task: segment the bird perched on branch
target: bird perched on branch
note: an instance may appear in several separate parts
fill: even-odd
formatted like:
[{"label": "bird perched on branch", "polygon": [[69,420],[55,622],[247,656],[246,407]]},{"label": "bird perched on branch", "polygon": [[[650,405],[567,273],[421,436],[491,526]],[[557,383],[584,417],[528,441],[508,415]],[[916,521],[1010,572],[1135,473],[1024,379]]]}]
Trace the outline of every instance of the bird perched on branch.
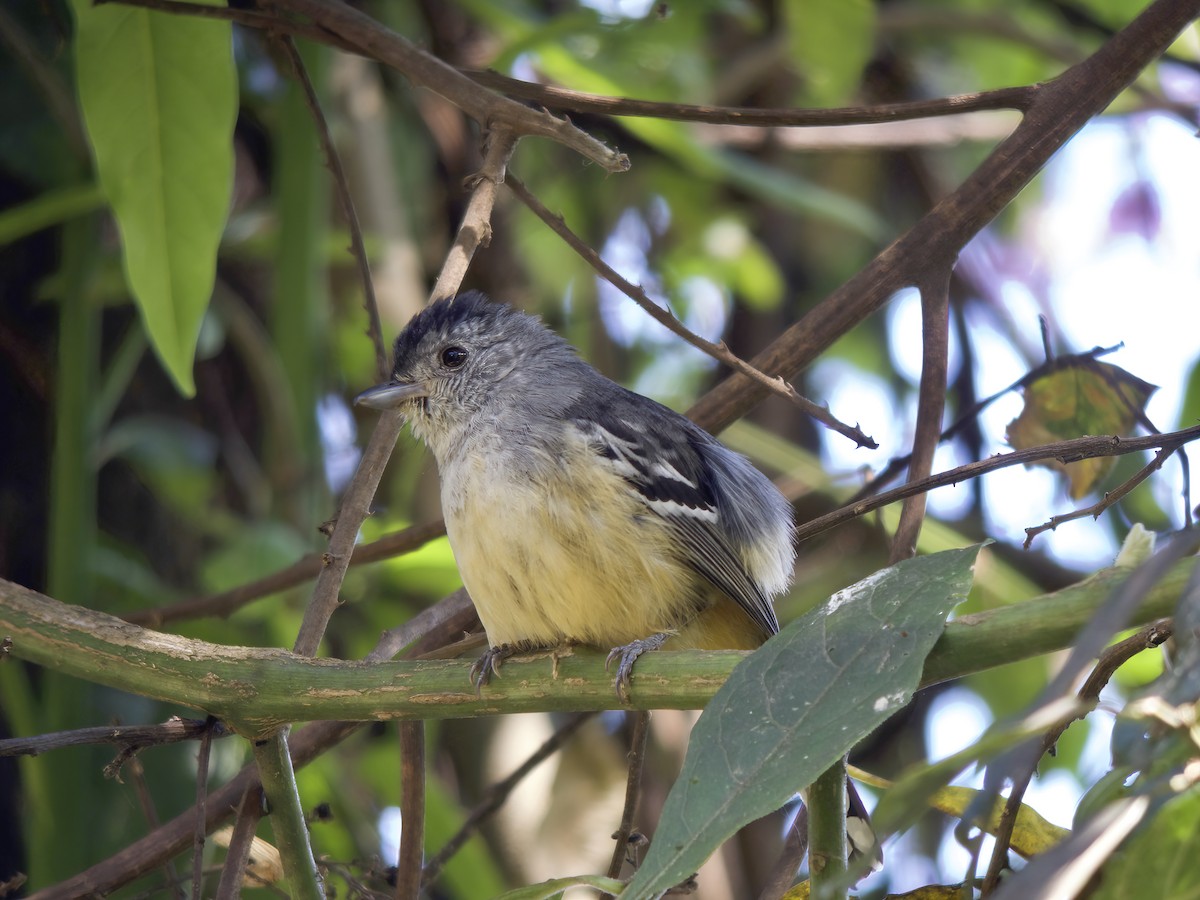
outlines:
[{"label": "bird perched on branch", "polygon": [[[685,417],[606,378],[577,356],[575,350],[536,318],[471,291],[432,303],[411,321],[396,340],[392,380],[361,393],[356,403],[403,410],[415,434],[437,457],[447,532],[464,583],[480,615],[490,646],[472,671],[477,686],[487,681],[509,655],[574,643],[609,649],[619,696],[627,699],[633,665],[642,653],[656,649],[755,649],[780,628],[770,600],[790,585],[794,560],[792,509],[765,475]],[[861,803],[851,787],[852,806],[865,819]]]},{"label": "bird perched on branch", "polygon": [[356,401],[376,408],[402,408],[414,433],[434,451],[441,477],[443,512],[456,561],[492,645],[477,675],[484,680],[512,653],[578,643],[613,651],[619,692],[626,696],[633,664],[639,654],[655,648],[754,649],[779,628],[770,600],[790,584],[794,557],[791,506],[762,473],[683,416],[604,377],[536,318],[472,292],[432,304],[411,321],[396,340],[392,381],[362,393]]}]

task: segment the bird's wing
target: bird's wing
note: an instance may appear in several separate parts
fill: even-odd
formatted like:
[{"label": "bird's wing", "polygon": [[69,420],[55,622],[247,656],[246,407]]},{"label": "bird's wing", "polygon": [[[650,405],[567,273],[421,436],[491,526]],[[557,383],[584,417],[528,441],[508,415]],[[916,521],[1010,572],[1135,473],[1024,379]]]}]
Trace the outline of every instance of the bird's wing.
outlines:
[{"label": "bird's wing", "polygon": [[[749,573],[731,535],[714,486],[715,473],[696,447],[696,441],[713,440],[680,415],[647,399],[624,391],[619,403],[607,397],[602,425],[597,417],[575,417],[573,423],[586,437],[593,450],[619,475],[651,512],[666,521],[678,540],[679,552],[686,564],[736,602],[768,636],[780,629],[769,598]],[[646,417],[633,407],[638,401],[657,406],[655,420],[662,424],[664,414],[679,431],[666,437],[637,424]]]}]

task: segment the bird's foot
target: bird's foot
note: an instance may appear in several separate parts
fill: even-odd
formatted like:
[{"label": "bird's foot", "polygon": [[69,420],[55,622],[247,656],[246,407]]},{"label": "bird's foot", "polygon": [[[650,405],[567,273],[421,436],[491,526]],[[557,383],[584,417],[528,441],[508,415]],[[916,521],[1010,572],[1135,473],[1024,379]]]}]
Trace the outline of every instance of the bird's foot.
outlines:
[{"label": "bird's foot", "polygon": [[605,666],[607,671],[614,661],[618,661],[615,682],[615,688],[618,699],[623,703],[628,703],[630,699],[630,684],[633,665],[643,653],[659,649],[673,634],[665,632],[661,632],[612,649],[608,655]]},{"label": "bird's foot", "polygon": [[502,644],[497,646],[491,646],[478,658],[469,671],[469,677],[478,695],[484,685],[490,682],[493,675],[498,677],[504,661],[520,652],[516,644]]}]

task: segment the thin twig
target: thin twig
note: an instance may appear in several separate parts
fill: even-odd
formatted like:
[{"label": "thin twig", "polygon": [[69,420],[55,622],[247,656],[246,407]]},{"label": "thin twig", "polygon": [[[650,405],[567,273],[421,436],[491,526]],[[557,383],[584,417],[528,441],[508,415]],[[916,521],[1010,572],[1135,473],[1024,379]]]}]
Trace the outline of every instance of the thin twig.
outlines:
[{"label": "thin twig", "polygon": [[424,845],[425,791],[426,766],[425,759],[425,730],[423,720],[401,721],[398,727],[401,785],[400,807],[401,811],[401,836],[397,865],[395,897],[399,900],[417,900],[421,888]]},{"label": "thin twig", "polygon": [[614,116],[646,117],[668,120],[762,127],[792,127],[872,124],[947,116],[979,111],[1007,109],[1024,111],[1031,105],[1040,87],[1035,84],[926,100],[825,109],[801,108],[752,108],[670,103],[593,94],[515,79],[491,70],[463,70],[465,74],[479,84],[503,94],[536,103],[542,107],[570,112]]},{"label": "thin twig", "polygon": [[[1157,426],[1150,420],[1145,410],[1125,388],[1120,379],[1110,366],[1092,365],[1088,369],[1101,377],[1116,394],[1125,407],[1127,412],[1145,429],[1151,433],[1161,433]],[[1178,453],[1183,481],[1182,495],[1184,500],[1183,515],[1185,529],[1192,526],[1192,513],[1190,501],[1190,466],[1186,450],[1178,447]]]},{"label": "thin twig", "polygon": [[568,120],[556,118],[544,110],[534,109],[488,90],[483,90],[466,75],[349,5],[333,0],[269,0],[272,8],[308,20],[310,25],[277,15],[250,14],[192,3],[166,0],[106,0],[108,2],[196,16],[234,20],[248,26],[289,35],[301,36],[376,60],[401,72],[411,82],[441,95],[486,128],[501,127],[516,134],[542,137],[559,142],[612,173],[623,172],[629,169],[629,159],[576,127]]},{"label": "thin twig", "polygon": [[780,900],[788,891],[795,880],[797,871],[808,849],[808,812],[806,804],[799,804],[798,810],[787,833],[783,847],[778,858],[766,880],[757,900]]},{"label": "thin twig", "polygon": [[794,403],[808,415],[862,447],[874,448],[879,446],[858,428],[841,423],[826,409],[801,396],[793,387],[782,378],[769,376],[733,354],[724,342],[715,343],[707,340],[688,329],[669,311],[651,300],[643,288],[628,281],[609,265],[590,247],[570,230],[561,216],[554,215],[535,197],[521,181],[510,175],[508,179],[508,187],[533,212],[604,278],[624,293],[660,324],[716,360],[749,377],[772,392]]},{"label": "thin twig", "polygon": [[270,0],[275,8],[303,15],[315,24],[353,45],[358,52],[396,69],[414,84],[425,87],[445,98],[487,129],[501,128],[517,136],[539,136],[559,142],[610,172],[623,172],[629,168],[629,160],[624,154],[613,150],[564,119],[556,118],[543,110],[536,110],[490,91],[481,91],[474,82],[443,61],[425,52],[399,34],[345,3],[326,0]]},{"label": "thin twig", "polygon": [[352,199],[348,181],[313,84],[293,39],[288,35],[275,35],[275,42],[283,51],[300,86],[336,190],[347,224],[351,245],[350,250],[356,262],[363,291],[364,305],[368,320],[368,335],[374,348],[376,359],[376,376],[381,381],[387,380],[389,368],[372,276],[357,211]]},{"label": "thin twig", "polygon": [[193,900],[198,900],[202,895],[203,869],[203,852],[207,831],[206,827],[208,794],[208,776],[211,753],[211,727],[216,721],[210,716],[200,742],[197,757],[195,824],[193,843],[192,894]]},{"label": "thin twig", "polygon": [[[314,654],[331,616],[338,606],[340,588],[352,554],[361,523],[366,517],[384,469],[399,435],[404,416],[397,410],[388,410],[381,414],[346,493],[331,532],[329,545],[298,635],[294,652],[310,656]],[[510,131],[498,130],[489,133],[485,157],[455,241],[448,253],[432,297],[446,297],[456,293],[476,250],[490,241],[490,219],[498,187],[503,180],[507,163],[517,139]]]},{"label": "thin twig", "polygon": [[[939,443],[943,443],[961,432],[976,420],[979,414],[998,400],[1061,367],[1069,367],[1084,361],[1091,361],[1119,350],[1123,344],[1110,347],[1096,347],[1084,353],[1065,355],[1049,361],[1031,370],[1007,386],[989,396],[977,401],[961,413],[957,419],[940,434]],[[892,481],[907,468],[911,460],[911,453],[893,458],[851,499],[852,504],[876,493]]]},{"label": "thin twig", "polygon": [[[115,744],[122,748],[124,759],[148,747],[171,744],[200,738],[207,732],[216,738],[228,737],[230,733],[219,722],[210,730],[205,720],[173,717],[164,723],[138,726],[105,726],[84,728],[48,733],[26,738],[15,738],[0,740],[0,757],[25,755],[34,756],[50,751],[75,746],[97,744]],[[113,778],[115,773],[106,767],[106,775]]]},{"label": "thin twig", "polygon": [[262,791],[260,784],[247,785],[238,805],[236,821],[230,839],[216,895],[216,900],[237,900],[241,895],[242,885],[249,860],[256,830],[263,813]]},{"label": "thin twig", "polygon": [[437,879],[443,867],[474,833],[482,822],[499,809],[519,783],[542,762],[562,747],[566,742],[582,725],[595,716],[594,711],[576,714],[554,732],[539,748],[505,779],[490,786],[485,792],[483,797],[470,812],[459,829],[425,865],[422,874],[422,884],[427,887]]},{"label": "thin twig", "polygon": [[1107,493],[1097,502],[1087,507],[1065,514],[1055,515],[1043,525],[1025,528],[1026,536],[1023,546],[1027,550],[1036,536],[1047,531],[1053,531],[1061,524],[1089,516],[1096,519],[1106,510],[1127,495],[1154,472],[1161,468],[1167,459],[1179,449],[1177,445],[1161,449],[1150,462],[1122,484]]},{"label": "thin twig", "polygon": [[1088,436],[995,455],[987,459],[969,463],[860,501],[850,503],[838,509],[804,523],[797,528],[796,541],[804,540],[909,496],[958,483],[998,469],[1049,459],[1056,459],[1064,463],[1105,456],[1117,456],[1144,450],[1178,446],[1200,438],[1200,425],[1174,432],[1137,437],[1105,436]]},{"label": "thin twig", "polygon": [[[628,758],[628,769],[625,799],[620,824],[612,836],[615,844],[607,875],[615,880],[620,877],[624,862],[627,856],[640,794],[642,775],[644,768],[649,732],[650,712],[628,713],[633,721]],[[612,900],[612,895],[604,894],[602,900]]]},{"label": "thin twig", "polygon": [[294,18],[286,18],[259,11],[226,6],[212,6],[185,0],[93,0],[95,5],[127,6],[171,14],[228,21],[266,32],[304,38],[314,42],[330,45],[347,52],[357,53],[356,47],[325,30]]},{"label": "thin twig", "polygon": [[[941,429],[948,378],[949,316],[949,280],[951,263],[934,258],[926,262],[930,267],[920,286],[922,317],[922,343],[923,351],[917,417],[908,478],[910,482],[921,481],[930,475]],[[925,517],[926,494],[922,492],[905,499],[897,528],[892,540],[889,562],[893,564],[915,555],[918,537]]]},{"label": "thin twig", "polygon": [[[509,97],[532,102],[549,109],[612,116],[650,117],[669,120],[762,127],[792,127],[871,124],[958,115],[970,112],[1010,109],[1024,112],[1032,103],[1041,85],[1026,85],[926,100],[825,109],[732,107],[668,103],[631,98],[611,97],[518,80],[491,70],[460,69],[458,73],[479,85]],[[180,0],[96,0],[97,4],[119,4],[164,12],[232,21],[244,26],[304,38],[351,52],[362,52],[359,45],[328,29],[293,18],[285,18],[253,10],[208,6]]]},{"label": "thin twig", "polygon": [[[1039,757],[1052,750],[1071,723],[1084,718],[1098,704],[1100,693],[1121,666],[1139,653],[1159,646],[1173,635],[1173,625],[1168,619],[1145,627],[1135,634],[1107,648],[1101,655],[1092,671],[1078,691],[1079,709],[1074,718],[1063,722],[1048,731],[1043,737]],[[995,844],[982,892],[985,897],[994,890],[1007,863],[1012,835],[1025,793],[1036,770],[1036,763],[1016,777],[994,832]]]},{"label": "thin twig", "polygon": [[384,632],[375,647],[365,659],[370,662],[387,660],[392,658],[405,648],[411,646],[406,658],[420,659],[432,647],[454,642],[479,625],[478,615],[466,590],[461,588],[416,614],[403,624]]},{"label": "thin twig", "polygon": [[[130,760],[128,766],[133,786],[148,827],[152,830],[158,828],[160,823],[151,792],[146,781],[144,767],[136,757]],[[185,896],[172,860],[166,860],[163,865],[165,885],[177,899],[182,900]],[[0,898],[5,895],[0,890]]]},{"label": "thin twig", "polygon": [[[319,575],[324,565],[324,553],[310,553],[288,566],[255,580],[217,594],[191,598],[162,606],[129,612],[122,617],[129,623],[159,629],[167,623],[209,616],[227,616],[253,601],[299,585]],[[355,545],[349,564],[351,567],[381,560],[411,552],[446,534],[443,520],[436,521],[403,529],[368,543]]]},{"label": "thin twig", "polygon": [[[1192,530],[1177,533],[1144,562],[1092,612],[1086,623],[1078,632],[1065,659],[1031,706],[1036,714],[1061,704],[1077,692],[1074,686],[1078,677],[1092,665],[1092,660],[1101,658],[1112,635],[1126,626],[1143,598],[1181,559],[1194,555],[1200,546],[1200,536]],[[1042,744],[1035,736],[1018,743],[989,765],[984,775],[983,788],[968,812],[989,809],[1005,783],[1016,780],[1034,771],[1044,751]]]}]

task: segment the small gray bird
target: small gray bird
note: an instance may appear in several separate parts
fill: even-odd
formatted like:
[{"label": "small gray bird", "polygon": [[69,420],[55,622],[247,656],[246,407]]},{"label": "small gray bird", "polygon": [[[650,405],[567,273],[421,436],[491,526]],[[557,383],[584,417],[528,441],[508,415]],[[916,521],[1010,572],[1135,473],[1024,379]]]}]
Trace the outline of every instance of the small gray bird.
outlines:
[{"label": "small gray bird", "polygon": [[[683,416],[604,377],[537,318],[491,301],[477,291],[433,303],[413,318],[396,340],[392,380],[361,393],[355,402],[380,409],[401,408],[416,435],[434,451],[441,478],[441,500],[450,543],[464,583],[485,627],[490,647],[471,672],[479,686],[512,654],[575,643],[609,649],[619,696],[627,699],[633,665],[641,654],[652,649],[755,649],[780,628],[770,600],[790,585],[794,560],[792,509],[763,473]],[[849,782],[848,837],[859,852],[877,853],[861,800]]]},{"label": "small gray bird", "polygon": [[794,557],[791,506],[766,477],[685,417],[602,376],[536,318],[471,292],[432,304],[413,319],[396,340],[392,381],[362,393],[356,401],[377,408],[399,407],[438,461],[448,536],[465,585],[480,613],[491,647],[477,671],[483,680],[511,653],[578,643],[612,650],[619,694],[626,696],[632,665],[641,653],[655,648],[754,649],[779,628],[770,600],[790,584]]}]

